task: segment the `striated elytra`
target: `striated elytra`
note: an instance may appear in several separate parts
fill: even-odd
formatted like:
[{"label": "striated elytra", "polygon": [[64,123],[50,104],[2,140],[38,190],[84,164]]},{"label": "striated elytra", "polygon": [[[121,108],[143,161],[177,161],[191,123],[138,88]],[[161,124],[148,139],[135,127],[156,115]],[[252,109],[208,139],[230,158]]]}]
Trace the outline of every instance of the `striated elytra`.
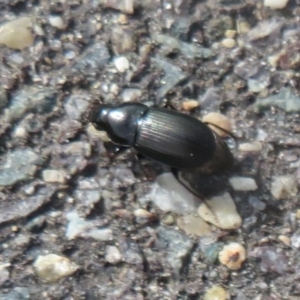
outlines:
[{"label": "striated elytra", "polygon": [[106,131],[112,142],[120,146],[127,147],[132,147],[144,156],[155,160],[179,170],[197,170],[202,173],[207,174],[215,174],[229,169],[233,164],[233,157],[227,145],[222,138],[221,138],[204,123],[193,117],[182,113],[164,108],[152,108],[140,103],[124,103],[117,106],[102,104],[93,107],[89,115],[89,120],[95,127],[98,130]]}]

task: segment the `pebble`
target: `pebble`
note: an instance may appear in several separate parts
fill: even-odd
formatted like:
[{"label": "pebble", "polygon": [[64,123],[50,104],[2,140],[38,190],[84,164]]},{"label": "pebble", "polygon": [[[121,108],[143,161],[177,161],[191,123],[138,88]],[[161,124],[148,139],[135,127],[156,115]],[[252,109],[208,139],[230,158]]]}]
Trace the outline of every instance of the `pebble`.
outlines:
[{"label": "pebble", "polygon": [[230,269],[232,270],[236,270],[240,269],[242,265],[246,258],[246,253],[245,249],[241,244],[237,243],[231,243],[229,244],[224,246],[222,250],[220,251],[219,255],[219,259],[220,263],[226,266]]},{"label": "pebble", "polygon": [[66,182],[67,176],[66,172],[63,170],[55,170],[47,169],[42,172],[42,176],[44,181],[50,183],[59,183],[63,184]]},{"label": "pebble", "polygon": [[236,41],[232,38],[226,38],[222,40],[222,45],[226,48],[234,48],[236,45]]},{"label": "pebble", "polygon": [[69,276],[76,272],[79,268],[75,263],[71,262],[68,258],[54,254],[43,255],[38,256],[33,265],[36,273],[38,277],[39,277],[41,281],[49,283],[58,281],[62,278]]},{"label": "pebble", "polygon": [[297,185],[295,177],[292,175],[284,175],[273,178],[273,181],[271,185],[271,193],[275,199],[280,200],[278,199],[283,199],[290,196],[294,196],[297,194],[298,188],[297,190]]},{"label": "pebble", "polygon": [[229,180],[229,182],[232,187],[235,191],[254,191],[258,188],[256,183],[254,179],[246,177],[231,177]]},{"label": "pebble", "polygon": [[49,20],[50,25],[59,29],[64,29],[65,27],[64,21],[63,20],[61,16],[55,15],[50,15],[48,20]]},{"label": "pebble", "polygon": [[278,236],[278,238],[281,242],[287,246],[291,246],[291,239],[287,236],[283,235],[279,235],[281,236]]},{"label": "pebble", "polygon": [[132,102],[138,100],[142,95],[142,90],[134,88],[126,88],[122,91],[121,95],[123,102]]},{"label": "pebble", "polygon": [[180,184],[175,178],[172,173],[165,173],[158,176],[154,184],[150,193],[150,197],[155,204],[162,210],[168,212],[173,212],[177,213],[181,215],[190,213],[195,211],[196,207],[195,203],[197,198],[193,195]]},{"label": "pebble", "polygon": [[1,293],[0,296],[0,300],[26,300],[31,299],[29,289],[24,287],[15,287],[8,293]]},{"label": "pebble", "polygon": [[179,228],[183,230],[186,234],[194,234],[198,236],[205,236],[210,234],[211,233],[211,229],[209,225],[201,218],[197,216],[189,215],[188,215],[177,218],[177,224]]},{"label": "pebble", "polygon": [[21,50],[34,44],[34,38],[31,31],[32,26],[33,26],[31,18],[27,17],[23,17],[7,22],[0,26],[0,44],[3,44],[10,48],[20,50]]},{"label": "pebble", "polygon": [[136,219],[136,222],[140,224],[144,224],[150,222],[155,219],[155,218],[154,214],[151,213],[144,209],[135,209],[133,213]]},{"label": "pebble", "polygon": [[285,8],[289,0],[264,0],[264,6],[268,7],[272,9],[280,9]]},{"label": "pebble", "polygon": [[112,8],[120,11],[126,14],[133,14],[134,10],[134,1],[132,0],[102,0],[102,1],[106,7]]},{"label": "pebble", "polygon": [[8,269],[11,265],[10,263],[0,263],[0,284],[2,287],[3,283],[5,283],[8,279],[9,281],[10,273]]},{"label": "pebble", "polygon": [[105,253],[106,251],[105,257],[106,261],[110,263],[111,264],[115,264],[121,261],[122,257],[122,256],[119,250],[116,246],[108,246],[107,245]]},{"label": "pebble", "polygon": [[81,120],[82,117],[86,112],[91,102],[91,96],[83,92],[76,91],[70,95],[64,102],[64,108],[68,117],[72,120]]},{"label": "pebble", "polygon": [[243,143],[239,145],[238,149],[243,152],[260,152],[262,149],[262,143],[258,141],[255,141],[251,143]]},{"label": "pebble", "polygon": [[199,107],[200,103],[198,101],[194,100],[190,100],[188,101],[184,101],[182,104],[182,109],[186,111],[190,111],[198,107]]},{"label": "pebble", "polygon": [[11,152],[7,152],[6,155],[2,156],[2,162],[0,168],[0,186],[9,186],[14,184],[19,181],[29,179],[35,173],[37,169],[37,165],[41,164],[43,160],[40,156],[36,154],[33,150],[29,148],[17,150]]},{"label": "pebble", "polygon": [[[231,133],[232,129],[231,123],[229,119],[225,116],[219,113],[213,112],[204,116],[202,120],[204,123],[208,123],[208,126],[218,134],[219,136],[224,137],[228,136],[228,133]],[[220,128],[220,129],[218,128],[219,126]],[[224,130],[224,131],[222,130],[223,128]]]},{"label": "pebble", "polygon": [[229,299],[229,295],[227,291],[222,287],[220,286],[214,285],[206,291],[203,297],[203,300],[225,300]]},{"label": "pebble", "polygon": [[248,200],[249,204],[255,209],[259,211],[264,210],[266,206],[266,204],[258,199],[258,198],[254,196],[250,196]]},{"label": "pebble", "polygon": [[205,203],[202,203],[198,209],[198,213],[201,218],[208,222],[213,224],[217,227],[223,229],[235,229],[240,227],[242,223],[242,220],[236,209],[235,204],[229,193],[222,194],[224,195],[214,197],[208,200],[205,200]]},{"label": "pebble", "polygon": [[225,35],[227,38],[231,38],[232,39],[236,36],[237,32],[236,30],[227,30],[225,31]]},{"label": "pebble", "polygon": [[56,97],[57,91],[51,87],[39,86],[34,85],[26,87],[15,93],[10,101],[9,107],[4,110],[4,121],[8,122],[12,122],[17,120],[23,117],[27,112],[33,112],[43,114],[51,112],[56,106],[57,102],[57,98]]},{"label": "pebble", "polygon": [[129,62],[127,58],[123,56],[119,57],[118,57],[114,59],[114,63],[116,68],[118,72],[123,73],[128,69],[129,69]]},{"label": "pebble", "polygon": [[109,241],[113,240],[113,233],[111,229],[107,228],[103,228],[101,229],[92,229],[84,233],[83,237],[88,238],[93,238],[94,240],[101,241]]},{"label": "pebble", "polygon": [[277,94],[269,96],[270,97],[258,99],[257,100],[254,105],[254,108],[255,112],[261,112],[267,108],[276,107],[282,109],[287,112],[290,113],[296,112],[300,112],[300,97],[289,88],[285,87],[283,87]]}]

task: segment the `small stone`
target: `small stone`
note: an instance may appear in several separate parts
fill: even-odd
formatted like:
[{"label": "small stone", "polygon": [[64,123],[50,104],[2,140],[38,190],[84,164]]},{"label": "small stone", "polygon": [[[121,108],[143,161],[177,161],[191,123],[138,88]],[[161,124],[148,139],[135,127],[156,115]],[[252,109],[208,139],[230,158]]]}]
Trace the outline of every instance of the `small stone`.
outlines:
[{"label": "small stone", "polygon": [[199,217],[191,215],[186,215],[188,216],[184,216],[177,218],[177,224],[179,228],[183,230],[186,234],[194,234],[198,236],[202,236],[209,235],[211,232],[210,226],[202,219]]},{"label": "small stone", "polygon": [[212,112],[214,113],[210,113],[204,116],[202,120],[203,122],[208,124],[209,127],[222,137],[224,137],[228,136],[228,133],[231,133],[232,129],[231,123],[229,119],[225,116],[219,113],[218,113]]},{"label": "small stone", "polygon": [[128,19],[126,15],[124,14],[120,14],[118,18],[118,22],[119,24],[124,25],[128,23]]},{"label": "small stone", "polygon": [[66,182],[66,178],[67,176],[65,171],[63,170],[52,170],[48,169],[43,171],[42,176],[44,181],[50,183],[60,183],[62,184]]},{"label": "small stone", "polygon": [[167,214],[162,220],[163,223],[167,225],[171,225],[174,224],[175,220],[173,216],[171,214]]},{"label": "small stone", "polygon": [[259,211],[264,210],[266,206],[266,204],[258,199],[257,197],[251,196],[250,196],[248,201],[251,206],[255,209]]},{"label": "small stone", "polygon": [[68,258],[64,257],[54,254],[49,254],[44,256],[40,255],[35,261],[33,265],[36,273],[41,281],[49,283],[51,282],[55,282],[59,280],[64,277],[70,276],[77,271],[79,267],[75,263],[71,262]]},{"label": "small stone", "polygon": [[227,48],[234,48],[236,45],[236,41],[234,39],[230,38],[226,38],[222,40],[222,45]]},{"label": "small stone", "polygon": [[288,236],[282,235],[281,234],[278,238],[279,240],[287,246],[291,246],[291,240]]},{"label": "small stone", "polygon": [[182,103],[182,109],[186,111],[190,111],[198,107],[199,107],[200,103],[198,101],[194,100],[188,100],[190,101],[186,101]]},{"label": "small stone", "polygon": [[95,140],[99,140],[99,139],[104,142],[110,142],[110,139],[105,131],[100,131],[95,129],[95,127],[91,124],[89,124],[86,130],[88,134],[91,138],[91,139]]},{"label": "small stone", "polygon": [[109,241],[113,240],[113,233],[111,229],[107,228],[104,228],[100,229],[92,229],[84,233],[83,237],[90,238],[88,237],[95,239],[93,240],[102,241]]},{"label": "small stone", "polygon": [[[8,279],[9,281],[10,273],[8,269],[11,265],[10,263],[0,263],[0,284],[2,287],[3,283],[5,283]],[[1,300],[1,296],[0,298]]]},{"label": "small stone", "polygon": [[268,7],[272,9],[281,9],[285,7],[286,7],[287,4],[289,0],[264,0],[264,6]]},{"label": "small stone", "polygon": [[0,26],[0,44],[3,44],[10,48],[14,49],[21,50],[32,45],[34,41],[34,38],[31,31],[32,26],[32,22],[31,18],[27,17],[23,17],[7,22]]},{"label": "small stone", "polygon": [[134,10],[134,1],[132,0],[102,0],[102,1],[106,7],[112,8],[120,11],[127,14],[133,14]]},{"label": "small stone", "polygon": [[227,30],[225,31],[225,35],[227,38],[231,38],[232,39],[236,36],[237,32],[236,30]]},{"label": "small stone", "polygon": [[150,193],[150,197],[152,200],[161,210],[169,212],[173,212],[177,213],[181,215],[193,212],[195,211],[197,198],[193,195],[180,184],[171,173],[165,173],[158,176],[155,183],[152,188],[152,190]]},{"label": "small stone", "polygon": [[142,95],[142,90],[134,88],[125,88],[121,94],[121,95],[123,102],[132,102],[138,100]]},{"label": "small stone", "polygon": [[299,219],[300,219],[300,209],[297,209],[296,214],[296,218]]},{"label": "small stone", "polygon": [[279,200],[280,199],[286,198],[290,196],[294,196],[297,194],[298,188],[297,190],[297,185],[295,177],[292,175],[283,175],[277,177],[273,179],[273,181],[271,185],[271,193],[275,199]]},{"label": "small stone", "polygon": [[266,98],[258,99],[254,105],[254,108],[255,112],[260,112],[266,109],[266,108],[275,107],[282,109],[288,113],[299,112],[300,112],[300,97],[289,88],[283,87],[281,89],[278,94],[272,95]]},{"label": "small stone", "polygon": [[59,29],[64,29],[65,27],[64,21],[63,20],[61,16],[55,15],[50,15],[49,17],[49,21],[50,25]]},{"label": "small stone", "polygon": [[128,69],[129,69],[129,62],[127,58],[123,56],[119,57],[117,57],[114,61],[115,66],[118,71],[118,72],[123,73]]},{"label": "small stone", "polygon": [[251,143],[243,143],[239,145],[239,150],[243,152],[260,152],[262,149],[262,143],[258,141],[255,141]]},{"label": "small stone", "polygon": [[210,199],[205,201],[205,203],[201,204],[198,210],[198,215],[206,221],[213,224],[218,227],[222,229],[235,229],[240,227],[242,223],[242,220],[236,209],[235,203],[228,192],[224,194]]},{"label": "small stone", "polygon": [[203,300],[226,300],[230,298],[228,293],[223,287],[215,285],[206,291],[203,297]]},{"label": "small stone", "polygon": [[105,257],[106,261],[110,263],[111,264],[115,264],[121,261],[122,257],[122,256],[119,250],[116,246],[107,246],[106,249],[106,253]]},{"label": "small stone", "polygon": [[246,258],[246,253],[245,249],[241,244],[237,243],[231,243],[227,245],[220,251],[219,255],[219,259],[220,263],[226,266],[230,269],[232,270],[236,270],[240,269],[242,265]]},{"label": "small stone", "polygon": [[229,180],[229,182],[232,187],[235,191],[254,191],[258,188],[256,183],[254,179],[246,177],[231,177]]},{"label": "small stone", "polygon": [[154,214],[151,213],[144,209],[136,209],[133,213],[136,218],[136,222],[140,224],[144,224],[150,222],[155,219],[155,218]]}]

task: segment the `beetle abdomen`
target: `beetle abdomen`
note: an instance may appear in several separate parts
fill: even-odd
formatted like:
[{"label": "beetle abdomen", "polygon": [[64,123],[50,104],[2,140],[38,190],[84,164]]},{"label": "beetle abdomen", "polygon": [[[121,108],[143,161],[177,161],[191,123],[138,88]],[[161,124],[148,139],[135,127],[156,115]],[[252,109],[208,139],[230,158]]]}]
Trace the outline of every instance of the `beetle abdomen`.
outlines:
[{"label": "beetle abdomen", "polygon": [[139,123],[139,127],[136,139],[135,147],[141,154],[168,165],[174,168],[183,169],[196,168],[201,166],[213,158],[216,147],[215,138],[210,129],[202,122],[190,116],[165,109],[158,108],[156,109],[150,109]]}]

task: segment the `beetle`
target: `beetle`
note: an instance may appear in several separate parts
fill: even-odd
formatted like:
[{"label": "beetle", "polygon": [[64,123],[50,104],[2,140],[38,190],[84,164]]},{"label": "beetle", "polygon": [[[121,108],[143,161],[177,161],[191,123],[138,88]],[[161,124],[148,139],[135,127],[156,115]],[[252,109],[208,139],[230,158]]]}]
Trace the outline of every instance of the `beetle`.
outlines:
[{"label": "beetle", "polygon": [[221,173],[231,168],[234,161],[233,156],[228,146],[224,140],[206,124],[195,118],[189,115],[165,108],[149,107],[141,103],[136,103],[128,102],[119,105],[99,104],[93,107],[89,114],[88,119],[94,126],[98,130],[106,132],[113,143],[119,146],[126,147],[132,147],[143,156],[153,159],[172,168],[173,173],[182,184],[194,192],[194,189],[184,182],[179,178],[178,171],[183,172],[196,172],[200,174],[213,175]]}]

